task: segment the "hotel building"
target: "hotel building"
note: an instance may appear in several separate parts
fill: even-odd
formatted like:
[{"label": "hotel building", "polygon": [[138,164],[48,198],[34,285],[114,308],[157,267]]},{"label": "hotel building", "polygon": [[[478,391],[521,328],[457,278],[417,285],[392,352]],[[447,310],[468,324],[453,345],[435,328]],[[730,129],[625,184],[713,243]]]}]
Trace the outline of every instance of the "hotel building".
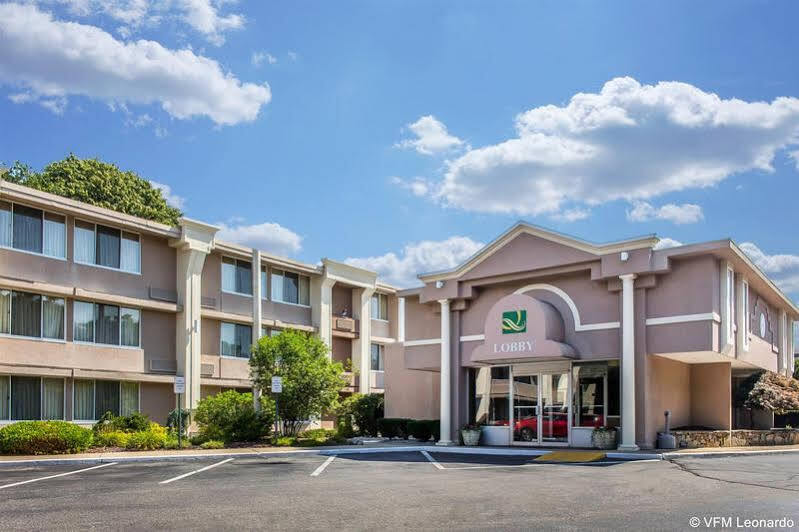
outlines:
[{"label": "hotel building", "polygon": [[347,392],[383,392],[385,348],[397,339],[396,289],[378,282],[375,273],[323,258],[320,266],[302,263],[216,239],[217,227],[185,218],[178,227],[171,227],[0,180],[0,423],[37,419],[61,419],[90,424],[107,411],[125,415],[139,410],[162,424],[176,404],[173,385],[175,375],[186,376],[185,407],[193,408],[201,398],[225,389],[250,390],[248,358],[251,344],[263,336],[291,328],[318,334],[331,348],[331,357],[349,367]]}]

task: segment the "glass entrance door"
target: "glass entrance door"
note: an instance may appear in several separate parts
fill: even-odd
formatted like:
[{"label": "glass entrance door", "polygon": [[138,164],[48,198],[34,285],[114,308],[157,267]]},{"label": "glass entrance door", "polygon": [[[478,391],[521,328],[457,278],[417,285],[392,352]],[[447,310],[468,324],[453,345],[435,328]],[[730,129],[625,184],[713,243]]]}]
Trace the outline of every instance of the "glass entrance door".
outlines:
[{"label": "glass entrance door", "polygon": [[568,442],[569,406],[569,373],[559,373],[557,374],[541,374],[541,384],[540,388],[541,398],[541,442]]},{"label": "glass entrance door", "polygon": [[514,373],[512,398],[513,404],[513,442],[536,443],[539,439],[539,408],[538,374],[520,375]]}]

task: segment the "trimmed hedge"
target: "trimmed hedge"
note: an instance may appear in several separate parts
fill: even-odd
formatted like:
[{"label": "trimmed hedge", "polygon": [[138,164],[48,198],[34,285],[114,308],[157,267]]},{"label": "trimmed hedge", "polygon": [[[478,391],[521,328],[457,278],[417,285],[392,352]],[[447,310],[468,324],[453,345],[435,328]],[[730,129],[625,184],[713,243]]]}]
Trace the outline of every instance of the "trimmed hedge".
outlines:
[{"label": "trimmed hedge", "polygon": [[407,424],[409,434],[419,441],[428,441],[432,437],[436,440],[440,439],[440,424],[439,420],[410,420]]},{"label": "trimmed hedge", "polygon": [[194,413],[194,419],[197,423],[199,428],[199,436],[202,441],[217,440],[227,443],[237,441],[255,441],[269,434],[274,420],[274,404],[266,395],[262,399],[262,409],[258,412],[254,411],[252,393],[240,393],[233,390],[228,390],[200,400]]},{"label": "trimmed hedge", "polygon": [[112,431],[105,431],[95,434],[94,441],[94,446],[107,447],[126,447],[131,434],[127,432],[116,430]]},{"label": "trimmed hedge", "polygon": [[93,438],[92,431],[69,422],[63,421],[22,421],[3,427],[0,431],[0,452],[4,454],[50,454],[73,453],[85,450],[92,444]]},{"label": "trimmed hedge", "polygon": [[151,450],[163,448],[167,440],[167,432],[165,428],[156,423],[150,423],[148,429],[143,431],[134,432],[130,434],[127,441],[126,448],[130,450]]},{"label": "trimmed hedge", "polygon": [[378,428],[382,436],[388,438],[398,438],[407,439],[409,434],[408,423],[413,420],[406,418],[380,418],[377,422]]}]

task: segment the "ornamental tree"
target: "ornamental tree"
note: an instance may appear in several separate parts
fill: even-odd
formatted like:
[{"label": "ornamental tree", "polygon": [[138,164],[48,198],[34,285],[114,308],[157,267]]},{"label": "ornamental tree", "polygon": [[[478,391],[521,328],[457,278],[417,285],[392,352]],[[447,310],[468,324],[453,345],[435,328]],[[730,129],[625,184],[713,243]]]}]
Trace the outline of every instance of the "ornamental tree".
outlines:
[{"label": "ornamental tree", "polygon": [[65,159],[48,164],[41,172],[36,172],[27,165],[17,162],[2,175],[5,180],[93,205],[173,226],[178,225],[178,219],[182,214],[180,210],[168,205],[160,190],[154,187],[150,182],[131,171],[124,171],[115,165],[95,159],[81,159],[70,153]]},{"label": "ornamental tree", "polygon": [[277,411],[285,436],[296,436],[305,421],[309,419],[318,418],[325,412],[331,411],[338,406],[339,393],[347,383],[343,376],[343,365],[328,358],[329,347],[316,336],[296,331],[287,330],[278,335],[261,338],[257,344],[253,346],[250,362],[251,379],[264,394],[270,393],[272,376],[282,376],[282,391],[277,398]]},{"label": "ornamental tree", "polygon": [[760,409],[782,414],[788,411],[799,410],[799,381],[770,371],[763,371],[755,381],[744,402],[743,406],[750,409]]}]

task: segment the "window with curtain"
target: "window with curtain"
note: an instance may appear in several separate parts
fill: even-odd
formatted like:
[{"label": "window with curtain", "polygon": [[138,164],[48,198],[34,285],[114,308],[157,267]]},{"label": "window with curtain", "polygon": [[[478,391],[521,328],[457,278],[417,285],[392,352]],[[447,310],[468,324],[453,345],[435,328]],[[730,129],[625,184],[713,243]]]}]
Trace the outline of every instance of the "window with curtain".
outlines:
[{"label": "window with curtain", "polygon": [[370,369],[374,371],[384,371],[384,346],[379,344],[371,343],[371,364]]},{"label": "window with curtain", "polygon": [[221,355],[226,356],[245,358],[249,358],[252,339],[252,328],[247,325],[235,324],[223,322],[220,325]]},{"label": "window with curtain", "polygon": [[66,228],[65,217],[60,215],[49,213],[44,213],[43,243],[43,254],[50,256],[60,258],[66,258]]},{"label": "window with curtain", "polygon": [[273,269],[271,277],[272,287],[272,300],[280,302],[304,305],[309,305],[310,299],[310,278],[296,273]]},{"label": "window with curtain", "polygon": [[0,420],[9,420],[10,416],[10,377],[0,375]]},{"label": "window with curtain", "polygon": [[11,334],[11,290],[0,290],[0,334]]},{"label": "window with curtain", "polygon": [[122,308],[120,310],[121,332],[121,345],[128,346],[138,347],[140,340],[139,326],[140,318],[140,311],[136,309]]},{"label": "window with curtain", "polygon": [[13,242],[12,227],[12,207],[10,203],[2,201],[0,201],[0,246],[7,247],[12,247]]},{"label": "window with curtain", "polygon": [[73,301],[73,319],[74,325],[73,340],[80,342],[94,342],[94,304],[80,301]]},{"label": "window with curtain", "polygon": [[78,220],[75,220],[74,233],[74,240],[73,244],[74,250],[74,261],[77,262],[91,264],[95,264],[95,228],[94,224],[89,223]]},{"label": "window with curtain", "polygon": [[13,207],[12,228],[13,240],[13,248],[38,253],[42,253],[42,236],[43,212],[40,210],[21,205],[15,204]]},{"label": "window with curtain", "polygon": [[42,378],[42,420],[64,420],[64,378]]},{"label": "window with curtain", "polygon": [[266,267],[262,267],[260,274],[260,278],[261,294],[262,299],[268,299],[267,271]]},{"label": "window with curtain", "polygon": [[43,329],[42,334],[43,338],[65,340],[65,300],[61,298],[57,298],[50,296],[42,296],[42,325]]},{"label": "window with curtain", "polygon": [[97,380],[95,383],[95,419],[100,419],[106,412],[110,412],[116,416],[120,415],[120,381],[109,381]]},{"label": "window with curtain", "polygon": [[12,291],[11,306],[11,334],[20,336],[37,337],[41,337],[41,302],[42,296],[36,294],[24,292]]},{"label": "window with curtain", "polygon": [[222,291],[251,295],[252,293],[252,267],[249,261],[240,260],[227,257],[222,257]]},{"label": "window with curtain", "polygon": [[371,318],[375,319],[388,320],[388,297],[384,294],[374,294],[371,299]]},{"label": "window with curtain", "polygon": [[140,273],[140,245],[139,236],[135,234],[126,232],[122,232],[121,237],[120,260],[120,269],[130,272]]},{"label": "window with curtain", "polygon": [[135,382],[121,382],[120,386],[121,390],[120,415],[127,416],[139,411],[139,383]]},{"label": "window with curtain", "polygon": [[11,419],[16,421],[25,420],[37,420],[41,419],[41,379],[38,377],[33,377],[11,376]]},{"label": "window with curtain", "polygon": [[121,231],[118,229],[97,225],[96,232],[96,264],[107,267],[116,269],[120,269],[120,249]]},{"label": "window with curtain", "polygon": [[119,345],[120,335],[119,307],[113,305],[101,304],[95,304],[95,343]]},{"label": "window with curtain", "polygon": [[95,420],[94,391],[94,381],[90,380],[73,380],[73,420],[84,421]]}]

